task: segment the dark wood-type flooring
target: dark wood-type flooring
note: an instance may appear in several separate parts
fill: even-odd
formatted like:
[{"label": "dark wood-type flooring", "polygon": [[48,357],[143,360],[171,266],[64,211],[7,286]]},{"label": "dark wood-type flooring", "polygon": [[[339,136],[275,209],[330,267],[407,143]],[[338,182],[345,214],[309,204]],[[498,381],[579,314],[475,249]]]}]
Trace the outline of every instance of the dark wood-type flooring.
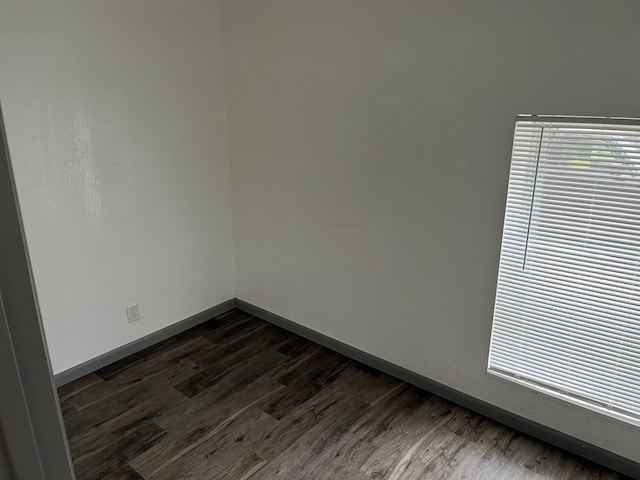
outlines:
[{"label": "dark wood-type flooring", "polygon": [[275,479],[371,480],[394,479],[617,479],[623,477],[360,364],[242,312],[234,311],[115,363],[58,389],[78,480]]}]

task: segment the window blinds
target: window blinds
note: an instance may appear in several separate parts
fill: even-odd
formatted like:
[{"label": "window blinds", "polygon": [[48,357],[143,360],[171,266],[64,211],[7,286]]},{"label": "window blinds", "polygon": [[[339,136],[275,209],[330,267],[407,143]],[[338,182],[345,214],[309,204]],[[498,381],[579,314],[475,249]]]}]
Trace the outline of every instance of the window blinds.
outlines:
[{"label": "window blinds", "polygon": [[531,117],[520,117],[516,124],[505,218],[489,360],[489,372],[636,424],[640,424],[640,126],[637,122]]}]

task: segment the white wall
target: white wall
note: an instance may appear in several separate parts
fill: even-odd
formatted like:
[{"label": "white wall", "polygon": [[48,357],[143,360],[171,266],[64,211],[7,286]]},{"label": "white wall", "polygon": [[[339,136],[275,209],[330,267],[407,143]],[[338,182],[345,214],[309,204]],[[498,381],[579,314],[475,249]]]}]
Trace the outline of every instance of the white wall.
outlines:
[{"label": "white wall", "polygon": [[223,44],[237,262],[236,296],[476,397],[640,462],[639,430],[486,375],[486,369],[514,120],[517,113],[640,116],[640,2],[633,0],[480,0],[268,0],[227,0],[222,3]]},{"label": "white wall", "polygon": [[[228,160],[226,141],[218,3],[211,0],[3,0],[0,5],[0,94],[26,231],[53,369],[55,374],[233,297],[234,274]],[[137,300],[143,319],[139,324],[128,325],[124,305]]]}]

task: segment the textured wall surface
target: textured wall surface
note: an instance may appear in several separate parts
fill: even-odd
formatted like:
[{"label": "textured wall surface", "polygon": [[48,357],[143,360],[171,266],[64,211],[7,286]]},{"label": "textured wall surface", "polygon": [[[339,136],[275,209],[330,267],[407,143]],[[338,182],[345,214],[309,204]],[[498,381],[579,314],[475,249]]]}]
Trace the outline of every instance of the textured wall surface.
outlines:
[{"label": "textured wall surface", "polygon": [[[55,374],[235,296],[229,170],[226,141],[218,3],[210,0],[114,0],[4,1],[0,5],[0,93],[37,290]],[[130,302],[138,302],[143,321],[128,325],[124,306]]]}]

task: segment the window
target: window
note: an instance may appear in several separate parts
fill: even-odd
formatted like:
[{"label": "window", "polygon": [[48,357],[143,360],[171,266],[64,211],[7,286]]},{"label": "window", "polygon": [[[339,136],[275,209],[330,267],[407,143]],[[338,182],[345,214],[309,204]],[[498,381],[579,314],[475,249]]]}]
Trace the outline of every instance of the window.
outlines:
[{"label": "window", "polygon": [[488,369],[490,373],[635,424],[640,426],[640,121],[618,119],[590,119],[528,116],[518,118],[515,130]]}]

